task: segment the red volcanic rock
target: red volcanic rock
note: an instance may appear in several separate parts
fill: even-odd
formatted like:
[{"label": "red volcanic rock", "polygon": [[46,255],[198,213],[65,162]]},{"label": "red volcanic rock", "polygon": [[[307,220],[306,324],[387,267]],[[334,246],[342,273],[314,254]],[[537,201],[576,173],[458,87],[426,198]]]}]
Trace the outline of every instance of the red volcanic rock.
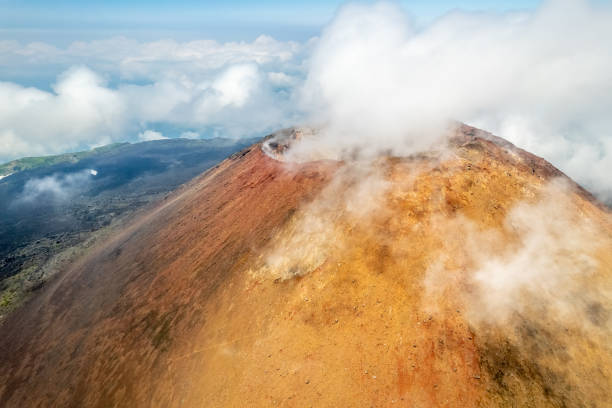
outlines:
[{"label": "red volcanic rock", "polygon": [[[612,258],[612,226],[609,212],[578,186],[566,180],[562,187],[548,188],[550,180],[566,177],[549,163],[484,132],[463,125],[451,139],[448,155],[379,159],[365,175],[348,163],[322,161],[298,164],[278,162],[263,153],[259,143],[241,152],[195,179],[141,215],[43,289],[43,293],[8,318],[0,329],[0,407],[55,406],[59,407],[340,406],[472,407],[484,406],[610,406],[612,359],[608,344]],[[490,258],[521,271],[513,254],[526,248],[532,225],[513,209],[524,205],[536,214],[566,214],[564,228],[577,239],[533,263],[534,268],[555,256],[560,272],[553,276],[533,273],[534,278],[549,277],[551,293],[526,292],[528,285],[484,286]],[[550,314],[557,305],[547,296],[570,297],[570,281],[577,297],[575,314]],[[512,304],[487,298],[487,287],[506,295]],[[589,279],[566,271],[572,268],[586,268]],[[544,225],[545,237],[557,236],[555,225]]]}]

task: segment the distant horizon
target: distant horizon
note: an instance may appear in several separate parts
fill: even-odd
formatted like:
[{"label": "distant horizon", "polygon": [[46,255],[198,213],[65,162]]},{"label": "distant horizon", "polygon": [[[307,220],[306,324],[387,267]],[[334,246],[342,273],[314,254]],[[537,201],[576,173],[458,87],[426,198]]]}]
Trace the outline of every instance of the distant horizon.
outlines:
[{"label": "distant horizon", "polygon": [[[97,146],[93,146],[89,148],[73,150],[69,150],[65,152],[53,154],[49,154],[38,156],[25,156],[19,157],[6,161],[0,161],[0,167],[1,167],[12,162],[28,159],[33,159],[66,155],[88,152],[101,148],[105,148],[116,145],[134,144],[156,142],[165,141],[190,140],[198,142],[200,141],[225,140],[238,142],[241,140],[258,140],[266,136],[247,138],[229,138],[221,136],[205,138],[199,138],[195,139],[191,138],[178,136],[179,137],[169,137],[160,139],[142,140],[127,139],[123,141],[118,140],[107,144]],[[7,176],[0,175],[0,179]]]},{"label": "distant horizon", "polygon": [[[193,0],[177,2],[163,1],[96,1],[84,3],[76,0],[54,2],[52,7],[44,0],[0,0],[0,8],[4,9],[0,17],[0,57],[4,49],[19,47],[27,57],[40,48],[68,49],[76,43],[106,41],[121,39],[143,43],[169,40],[182,43],[204,40],[211,40],[221,43],[252,42],[261,36],[267,36],[282,42],[294,41],[304,43],[319,36],[323,27],[332,20],[340,7],[345,4],[373,3],[372,1],[358,2],[336,0],[288,3],[279,1],[268,1],[258,2],[241,0],[200,2]],[[538,7],[543,0],[494,1],[486,0],[437,1],[417,0],[406,0],[394,2],[403,6],[417,27],[425,27],[437,18],[456,11],[494,13],[530,11]],[[17,68],[0,60],[0,82],[8,81],[49,91],[57,76],[70,65],[60,61],[50,61],[45,68],[21,66]],[[80,64],[89,65],[90,61],[82,59]]]}]

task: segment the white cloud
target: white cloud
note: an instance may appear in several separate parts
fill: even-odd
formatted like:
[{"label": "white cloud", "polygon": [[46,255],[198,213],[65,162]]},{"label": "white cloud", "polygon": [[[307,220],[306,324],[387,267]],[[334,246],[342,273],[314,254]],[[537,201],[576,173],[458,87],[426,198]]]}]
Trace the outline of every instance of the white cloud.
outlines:
[{"label": "white cloud", "polygon": [[492,131],[546,158],[602,196],[612,198],[612,179],[606,176],[612,171],[612,117],[609,113],[612,103],[612,10],[584,1],[557,0],[548,2],[531,14],[450,13],[422,30],[411,28],[410,20],[397,5],[379,2],[373,5],[353,4],[344,7],[323,33],[313,52],[301,100],[315,122],[323,124],[325,152],[360,149],[379,151],[390,149],[402,154],[422,149],[430,143],[450,119],[465,121]]},{"label": "white cloud", "polygon": [[288,87],[289,86],[296,85],[297,79],[285,73],[281,72],[268,72],[268,78],[271,83],[277,86],[284,86]]},{"label": "white cloud", "polygon": [[184,131],[186,132],[182,132],[179,137],[181,138],[190,139],[198,139],[200,138],[200,134],[196,132],[192,131]]},{"label": "white cloud", "polygon": [[77,67],[65,72],[53,87],[53,92],[46,92],[32,88],[27,88],[11,83],[0,83],[0,135],[1,157],[8,157],[64,151],[82,143],[109,141],[121,135],[126,114],[122,98],[117,92],[106,87],[103,79],[87,68]]},{"label": "white cloud", "polygon": [[64,202],[78,193],[82,191],[88,186],[92,176],[96,176],[98,171],[91,169],[87,169],[78,172],[60,175],[56,174],[40,178],[33,178],[28,180],[25,184],[22,192],[16,200],[15,204],[30,203],[41,200],[45,202],[58,203]]},{"label": "white cloud", "polygon": [[122,38],[86,43],[74,43],[65,50],[33,43],[23,47],[13,42],[0,42],[0,54],[8,57],[8,63],[32,65],[54,62],[70,64],[84,59],[98,70],[115,79],[116,86],[109,86],[106,80],[92,69],[81,66],[69,68],[60,76],[50,92],[8,82],[0,82],[0,161],[22,156],[50,154],[128,139],[132,135],[139,137],[147,130],[147,125],[164,123],[178,129],[177,133],[188,130],[195,133],[231,137],[252,136],[290,124],[295,108],[287,102],[292,96],[285,91],[279,92],[277,84],[267,74],[268,70],[295,70],[292,59],[304,46],[295,43],[279,42],[263,35],[252,43],[232,43],[220,44],[213,41],[199,41],[184,43],[169,41],[142,43]]},{"label": "white cloud", "polygon": [[139,133],[138,138],[141,141],[148,141],[161,140],[168,139],[167,137],[163,136],[164,135],[160,132],[155,131],[151,130],[146,130],[143,132]]},{"label": "white cloud", "polygon": [[211,71],[221,70],[231,65],[255,63],[260,66],[275,66],[284,70],[288,68],[294,69],[300,62],[293,59],[305,49],[305,44],[293,42],[282,42],[262,34],[254,42],[232,42],[222,43],[212,40],[201,40],[185,42],[179,42],[172,40],[162,40],[150,42],[142,42],[123,37],[117,37],[87,42],[77,40],[64,49],[40,42],[35,42],[23,45],[15,41],[0,41],[0,58],[3,66],[17,68],[17,69],[38,64],[57,64],[67,67],[85,62],[96,70],[116,74],[125,79],[147,79],[156,81],[173,76],[187,76],[200,80],[207,77]]},{"label": "white cloud", "polygon": [[205,135],[217,135],[233,137],[251,136],[288,125],[293,120],[295,108],[287,102],[292,96],[285,90],[279,91],[278,78],[268,72],[295,74],[301,70],[302,52],[309,46],[292,42],[281,42],[267,36],[261,36],[252,42],[236,42],[220,43],[209,40],[182,42],[164,40],[147,43],[121,37],[89,42],[74,42],[64,49],[40,42],[23,45],[13,41],[0,41],[0,59],[7,70],[30,70],[37,74],[48,66],[65,67],[50,91],[0,81],[0,161],[22,156],[58,153],[136,137],[148,129],[148,124],[168,124],[179,133],[186,130]]}]

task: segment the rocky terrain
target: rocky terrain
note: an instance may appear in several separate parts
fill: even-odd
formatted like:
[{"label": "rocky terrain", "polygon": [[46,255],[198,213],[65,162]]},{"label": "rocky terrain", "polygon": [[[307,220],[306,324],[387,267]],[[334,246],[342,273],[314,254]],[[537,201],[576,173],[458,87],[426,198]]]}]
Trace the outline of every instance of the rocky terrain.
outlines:
[{"label": "rocky terrain", "polygon": [[83,254],[98,241],[102,240],[125,222],[139,209],[160,198],[180,185],[253,141],[171,139],[131,144],[113,144],[88,151],[52,156],[20,159],[0,166],[0,174],[5,175],[0,180],[0,321],[32,294],[38,291],[48,279]]},{"label": "rocky terrain", "polygon": [[408,157],[385,156],[366,163],[324,160],[296,164],[277,160],[291,144],[273,138],[250,146],[200,175],[120,228],[41,290],[40,294],[14,313],[0,326],[0,406],[133,407],[356,406],[391,407],[606,407],[612,405],[612,357],[610,342],[612,299],[612,224],[610,211],[547,162],[475,128],[459,126],[444,148]]}]

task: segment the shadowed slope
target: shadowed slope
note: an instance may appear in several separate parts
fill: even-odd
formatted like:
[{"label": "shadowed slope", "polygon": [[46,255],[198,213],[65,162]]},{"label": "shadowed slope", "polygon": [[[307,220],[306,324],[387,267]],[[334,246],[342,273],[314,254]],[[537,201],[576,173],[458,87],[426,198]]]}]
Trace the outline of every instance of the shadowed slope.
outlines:
[{"label": "shadowed slope", "polygon": [[111,406],[115,403],[148,405],[154,401],[167,403],[180,393],[181,374],[174,371],[168,360],[172,353],[188,344],[207,319],[205,307],[210,296],[253,251],[269,239],[274,229],[279,227],[298,204],[322,184],[332,166],[321,164],[306,165],[295,172],[283,168],[262,154],[258,146],[237,155],[190,183],[149,213],[145,214],[119,235],[73,267],[36,299],[9,319],[2,328],[0,359],[2,363],[0,406],[64,405],[79,406]]},{"label": "shadowed slope", "polygon": [[[78,264],[4,324],[0,344],[0,405],[7,406],[378,406],[605,406],[610,403],[611,355],[606,340],[609,330],[612,257],[612,230],[609,214],[574,184],[550,187],[549,179],[564,176],[545,161],[469,127],[462,127],[447,151],[408,158],[383,158],[371,164],[332,163],[284,164],[265,156],[258,145],[228,160],[189,184]],[[538,219],[560,215],[579,242],[542,256],[557,259],[563,272],[566,259],[584,258],[589,273],[575,277],[579,303],[572,318],[551,317],[549,294],[537,295],[520,290],[503,293],[514,302],[511,306],[488,301],[487,260],[506,255],[513,266],[512,254],[523,248],[525,222],[514,213],[519,205],[529,205]],[[552,287],[560,297],[570,296],[564,280]],[[591,316],[591,321],[579,322],[573,317]],[[546,205],[563,202],[561,210]]]}]

